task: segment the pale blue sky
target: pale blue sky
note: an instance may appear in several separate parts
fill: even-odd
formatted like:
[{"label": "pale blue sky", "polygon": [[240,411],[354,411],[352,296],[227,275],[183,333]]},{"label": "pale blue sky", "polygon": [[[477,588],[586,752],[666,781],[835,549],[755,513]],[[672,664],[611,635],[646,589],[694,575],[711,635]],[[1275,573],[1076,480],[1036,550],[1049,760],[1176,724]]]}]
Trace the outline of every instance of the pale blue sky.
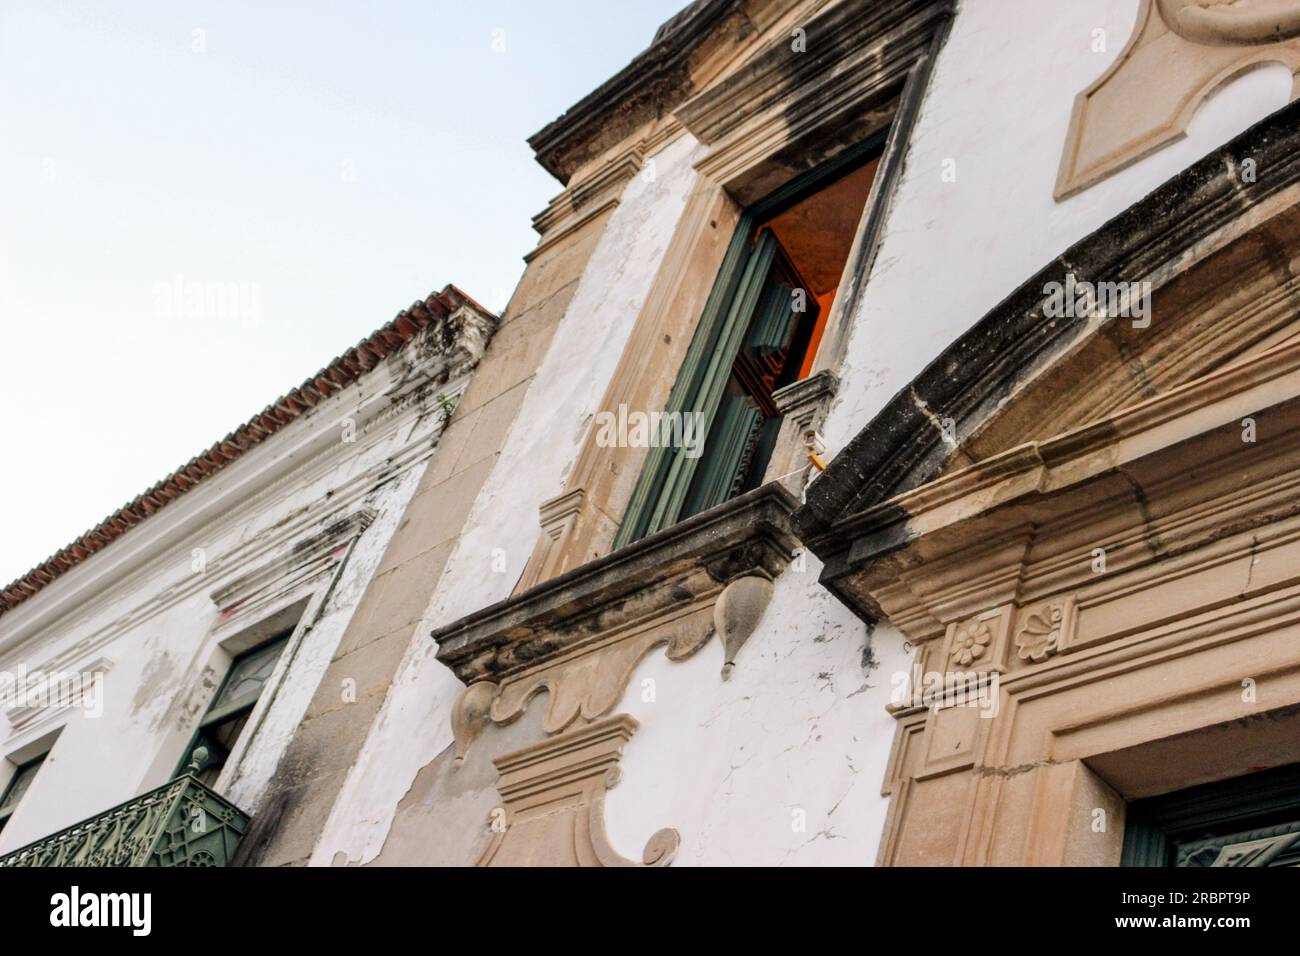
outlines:
[{"label": "pale blue sky", "polygon": [[[0,393],[5,412],[0,494],[6,514],[0,539],[0,583],[10,582],[414,301],[452,281],[493,308],[504,304],[536,239],[529,221],[561,187],[535,163],[524,140],[630,60],[685,0],[324,3],[303,0],[121,3],[6,0],[0,7],[0,321],[5,357]],[[241,297],[210,311],[189,298],[195,288],[231,288]]]}]

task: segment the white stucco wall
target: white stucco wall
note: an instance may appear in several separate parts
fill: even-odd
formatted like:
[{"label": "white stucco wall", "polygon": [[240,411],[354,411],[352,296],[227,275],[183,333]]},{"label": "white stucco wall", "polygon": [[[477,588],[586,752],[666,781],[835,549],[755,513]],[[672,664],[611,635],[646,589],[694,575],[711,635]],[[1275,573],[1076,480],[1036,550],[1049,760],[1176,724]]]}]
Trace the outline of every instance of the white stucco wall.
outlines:
[{"label": "white stucco wall", "polygon": [[[78,671],[106,663],[99,716],[78,708],[25,713],[9,708],[0,726],[0,789],[18,764],[54,744],[33,783],[0,835],[0,853],[11,850],[89,817],[166,782],[190,743],[191,735],[232,658],[223,643],[247,640],[251,631],[286,606],[305,605],[305,613],[214,789],[254,814],[287,743],[295,730],[438,441],[443,421],[433,394],[396,407],[385,394],[420,351],[413,345],[246,454],[0,618],[0,673],[41,670]],[[368,528],[321,554],[321,573],[296,586],[289,580],[300,566],[303,545],[346,517],[360,512],[372,517]],[[212,596],[261,571],[275,597],[242,613],[223,613]],[[454,398],[468,383],[464,377],[437,390]],[[355,441],[345,441],[345,420],[355,424]],[[195,549],[202,550],[202,565],[195,568]]]},{"label": "white stucco wall", "polygon": [[495,465],[478,497],[363,752],[353,768],[313,854],[312,865],[329,865],[340,854],[350,862],[368,862],[380,852],[398,803],[419,771],[452,742],[449,713],[464,686],[434,657],[437,648],[428,636],[436,626],[510,596],[537,540],[539,505],[560,493],[660,265],[696,178],[697,143],[683,136],[653,156],[653,175],[639,174],[628,184],[596,247]]},{"label": "white stucco wall", "polygon": [[[1282,68],[1264,68],[1238,79],[1203,105],[1186,138],[1062,204],[1052,197],[1073,99],[1119,55],[1135,22],[1139,0],[964,0],[915,127],[871,278],[851,325],[839,396],[824,430],[832,455],[939,352],[1041,266],[1168,178],[1288,101],[1291,77]],[[730,681],[720,680],[721,651],[715,642],[686,663],[672,664],[657,652],[639,667],[620,706],[642,722],[623,759],[622,783],[609,795],[607,823],[615,847],[635,859],[651,832],[672,825],[684,836],[678,863],[869,864],[874,860],[887,805],[879,793],[895,723],[885,712],[893,675],[908,666],[902,637],[886,623],[869,638],[875,668],[862,666],[867,629],[818,585],[815,560],[780,577],[771,607],[742,652]],[[686,138],[659,156],[657,183],[632,182],[600,243],[421,626],[423,634],[510,594],[537,537],[537,504],[560,491],[587,417],[594,413],[693,181],[689,166],[695,145]],[[434,660],[432,641],[416,641],[312,859],[314,863],[372,860],[383,844],[396,806],[418,771],[452,742],[447,717],[462,686]],[[504,554],[506,573],[489,572],[494,550]],[[1093,52],[1094,29],[1106,33],[1106,52]],[[956,161],[956,182],[942,181],[947,159]],[[645,680],[653,680],[654,700],[645,699]]]},{"label": "white stucco wall", "polygon": [[728,681],[721,681],[722,647],[716,640],[687,662],[674,665],[659,651],[648,657],[636,671],[616,712],[630,712],[642,724],[624,752],[622,782],[606,798],[606,827],[615,849],[636,860],[652,832],[667,825],[679,830],[683,842],[674,865],[859,865],[872,862],[887,806],[879,794],[895,722],[885,711],[892,673],[907,670],[909,657],[896,633],[876,634],[870,642],[871,662],[864,667],[863,652],[868,644],[865,626],[816,582],[821,565],[808,555],[803,568],[793,565],[782,575],[761,627],[744,646]]}]

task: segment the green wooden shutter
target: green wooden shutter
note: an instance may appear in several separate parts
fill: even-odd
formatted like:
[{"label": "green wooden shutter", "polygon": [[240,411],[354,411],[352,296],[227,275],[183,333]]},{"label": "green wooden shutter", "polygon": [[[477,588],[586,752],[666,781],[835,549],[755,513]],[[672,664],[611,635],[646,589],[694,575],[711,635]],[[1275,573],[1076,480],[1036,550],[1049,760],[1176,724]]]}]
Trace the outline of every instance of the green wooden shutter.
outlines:
[{"label": "green wooden shutter", "polygon": [[[752,460],[771,452],[779,422],[772,407],[758,408],[761,420],[747,445],[739,440],[747,424],[740,408],[720,410],[742,344],[747,354],[746,364],[771,374],[788,361],[788,349],[799,349],[799,337],[810,334],[814,318],[817,304],[811,300],[803,314],[793,311],[793,289],[808,289],[766,228],[754,237],[755,224],[762,224],[881,152],[889,132],[886,127],[829,161],[795,178],[746,212],[740,220],[664,411],[670,414],[699,413],[706,450],[700,458],[687,458],[680,448],[651,447],[612,546],[616,549],[663,529],[712,502],[724,485],[736,494],[733,466],[742,469],[742,481],[749,486],[762,479],[761,473],[743,475]],[[739,463],[715,451],[741,448]]]},{"label": "green wooden shutter", "polygon": [[698,389],[691,407],[700,417],[699,433],[705,436],[705,454],[697,459],[681,454],[672,455],[662,492],[650,518],[647,534],[670,526],[677,521],[698,463],[707,458],[717,461],[717,457],[710,445],[715,439],[713,425],[730,377],[732,368],[761,295],[776,252],[777,242],[771,232],[764,232],[756,239],[731,307],[727,312],[716,346],[702,370]]},{"label": "green wooden shutter", "polygon": [[689,491],[680,510],[680,517],[688,517],[725,502],[738,493],[765,418],[749,397],[737,391],[729,391],[724,397],[708,440],[710,446],[707,456],[701,458]]},{"label": "green wooden shutter", "polygon": [[783,276],[774,274],[762,294],[750,333],[745,344],[755,358],[764,361],[784,352],[789,345],[799,316],[794,310],[794,285]]},{"label": "green wooden shutter", "polygon": [[[688,414],[702,409],[698,402],[708,376],[717,374],[717,354],[729,326],[735,323],[738,292],[744,282],[762,282],[761,276],[755,281],[755,248],[751,244],[752,218],[742,215],[728,250],[665,408],[666,413]],[[658,507],[670,487],[684,492],[689,475],[683,475],[681,467],[674,468],[675,463],[685,457],[679,447],[652,447],[649,453],[612,546],[619,548],[671,524],[673,520],[665,520],[668,509]],[[722,366],[721,383],[724,387],[736,346],[726,364]],[[702,420],[701,434],[707,442],[707,420]]]}]

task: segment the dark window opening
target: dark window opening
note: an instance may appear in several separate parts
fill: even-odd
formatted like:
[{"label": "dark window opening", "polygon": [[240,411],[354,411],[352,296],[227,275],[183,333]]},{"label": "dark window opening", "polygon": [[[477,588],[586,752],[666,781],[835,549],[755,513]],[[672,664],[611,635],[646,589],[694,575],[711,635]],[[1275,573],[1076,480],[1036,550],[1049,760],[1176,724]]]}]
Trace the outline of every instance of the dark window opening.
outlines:
[{"label": "dark window opening", "polygon": [[7,785],[0,800],[0,831],[5,826],[29,788],[47,755],[43,754],[19,766]]},{"label": "dark window opening", "polygon": [[190,772],[209,788],[214,784],[245,728],[266,683],[269,679],[291,633],[285,632],[235,658],[222,684],[210,705],[176,774]]},{"label": "dark window opening", "polygon": [[1169,867],[1300,867],[1300,763],[1138,801],[1128,807],[1122,865]]}]

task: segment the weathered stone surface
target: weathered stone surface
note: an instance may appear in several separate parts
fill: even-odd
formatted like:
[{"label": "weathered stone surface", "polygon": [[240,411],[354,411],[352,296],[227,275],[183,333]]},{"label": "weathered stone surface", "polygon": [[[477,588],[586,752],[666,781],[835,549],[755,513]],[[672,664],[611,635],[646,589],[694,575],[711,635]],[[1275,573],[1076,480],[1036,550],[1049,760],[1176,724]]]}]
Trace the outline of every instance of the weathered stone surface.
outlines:
[{"label": "weathered stone surface", "polygon": [[440,658],[466,681],[503,676],[520,667],[535,663],[595,634],[614,630],[657,609],[688,604],[736,579],[754,574],[771,579],[788,563],[796,543],[787,521],[795,500],[779,485],[767,485],[483,610],[435,632]]},{"label": "weathered stone surface", "polygon": [[[936,421],[951,418],[960,445],[1017,391],[1095,329],[1087,323],[1046,319],[1042,311],[1049,282],[1064,283],[1068,272],[1081,282],[1138,281],[1157,275],[1158,271],[1269,199],[1300,184],[1300,106],[1294,104],[1262,122],[1168,182],[1040,270],[941,354],[835,457],[827,471],[815,482],[795,519],[801,535],[824,560],[836,563],[827,533],[835,522],[921,483],[941,470],[952,451]],[[1271,173],[1252,183],[1243,183],[1236,172],[1246,157],[1267,165]]]}]

